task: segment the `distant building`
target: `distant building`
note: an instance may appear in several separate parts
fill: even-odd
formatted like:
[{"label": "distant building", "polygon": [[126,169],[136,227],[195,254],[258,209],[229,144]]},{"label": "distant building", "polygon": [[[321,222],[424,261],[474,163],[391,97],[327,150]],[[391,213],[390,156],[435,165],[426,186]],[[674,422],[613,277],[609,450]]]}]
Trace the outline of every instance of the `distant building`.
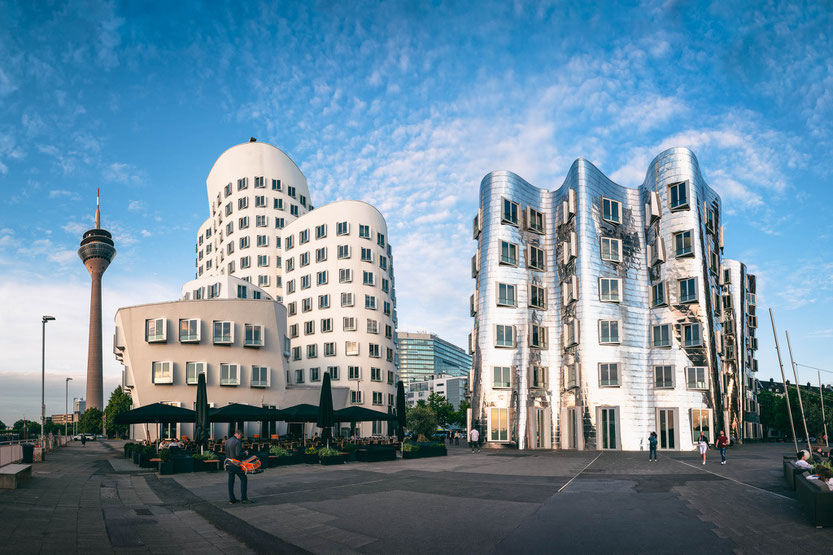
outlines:
[{"label": "distant building", "polygon": [[86,403],[85,399],[74,399],[74,406],[73,411],[79,415],[84,413],[86,409]]},{"label": "distant building", "polygon": [[451,376],[468,376],[472,366],[472,357],[465,350],[450,343],[440,338],[436,335],[424,332],[397,332],[400,357],[400,374],[402,381],[406,383],[416,380],[425,380],[432,376],[443,374],[447,374]]},{"label": "distant building", "polygon": [[468,385],[468,376],[453,376],[446,374],[440,374],[421,380],[416,380],[405,383],[406,401],[407,406],[412,407],[422,400],[427,402],[431,393],[436,393],[442,396],[450,403],[454,406],[455,410],[459,409],[461,402],[466,400]]},{"label": "distant building", "polygon": [[64,425],[68,423],[70,424],[77,421],[74,414],[54,414],[50,417],[52,423],[58,425]]}]

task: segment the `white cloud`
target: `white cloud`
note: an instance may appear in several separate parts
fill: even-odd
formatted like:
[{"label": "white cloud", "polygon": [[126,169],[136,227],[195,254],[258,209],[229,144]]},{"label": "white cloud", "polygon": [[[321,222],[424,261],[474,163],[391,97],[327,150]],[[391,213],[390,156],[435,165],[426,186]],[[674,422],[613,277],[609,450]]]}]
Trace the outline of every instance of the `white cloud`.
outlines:
[{"label": "white cloud", "polygon": [[137,200],[131,200],[128,204],[128,210],[132,212],[144,212],[146,209],[146,205],[143,201]]}]

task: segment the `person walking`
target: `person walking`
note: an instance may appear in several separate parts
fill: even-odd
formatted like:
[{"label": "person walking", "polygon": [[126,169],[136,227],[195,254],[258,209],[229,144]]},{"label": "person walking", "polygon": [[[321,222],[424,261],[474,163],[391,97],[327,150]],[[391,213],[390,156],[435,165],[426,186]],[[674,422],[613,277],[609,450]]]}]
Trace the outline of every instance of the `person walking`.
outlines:
[{"label": "person walking", "polygon": [[459,431],[455,431],[454,434],[454,442],[455,446],[459,446],[460,435]]},{"label": "person walking", "polygon": [[715,445],[720,451],[721,457],[721,465],[726,465],[726,451],[729,444],[729,439],[725,436],[724,431],[720,430],[720,434],[716,440]]},{"label": "person walking", "polygon": [[[233,504],[238,502],[234,494],[235,477],[239,477],[240,483],[241,496],[239,502],[246,503],[252,503],[253,501],[249,500],[247,494],[247,477],[244,471],[239,464],[243,454],[241,438],[243,434],[242,430],[237,430],[232,438],[229,438],[225,443],[226,460],[225,464],[228,475],[228,486],[229,504]],[[232,462],[232,458],[238,462]]]},{"label": "person walking", "polygon": [[82,433],[81,435],[81,439],[82,447],[85,447],[86,441],[86,434]]},{"label": "person walking", "polygon": [[649,443],[649,462],[656,462],[657,458],[657,445],[658,441],[656,432],[652,431],[650,434],[648,439]]},{"label": "person walking", "polygon": [[475,449],[478,453],[480,451],[479,438],[479,432],[476,428],[472,428],[469,433],[469,445],[473,453],[475,453]]},{"label": "person walking", "polygon": [[710,449],[707,438],[703,432],[701,432],[698,441],[698,445],[699,451],[702,457],[702,464],[705,465],[706,463],[706,452]]}]

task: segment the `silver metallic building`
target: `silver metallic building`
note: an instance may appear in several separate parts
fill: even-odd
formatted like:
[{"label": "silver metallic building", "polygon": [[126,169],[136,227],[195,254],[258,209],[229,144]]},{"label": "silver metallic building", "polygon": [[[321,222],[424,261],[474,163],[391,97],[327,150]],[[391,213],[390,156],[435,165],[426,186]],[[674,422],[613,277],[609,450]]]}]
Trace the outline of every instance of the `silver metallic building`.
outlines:
[{"label": "silver metallic building", "polygon": [[718,429],[740,432],[737,403],[726,402],[731,392],[747,383],[724,373],[721,198],[703,181],[695,155],[688,149],[678,148],[662,152],[649,166],[644,183],[635,190],[614,183],[582,158],[573,163],[563,185],[553,192],[536,188],[511,172],[499,171],[485,175],[480,188],[480,207],[472,228],[478,244],[471,268],[477,285],[470,304],[475,324],[469,345],[475,358],[472,382],[472,420],[483,429],[485,441],[525,448],[608,449],[646,449],[649,432],[658,432],[660,449],[691,449],[701,430],[713,441]]}]

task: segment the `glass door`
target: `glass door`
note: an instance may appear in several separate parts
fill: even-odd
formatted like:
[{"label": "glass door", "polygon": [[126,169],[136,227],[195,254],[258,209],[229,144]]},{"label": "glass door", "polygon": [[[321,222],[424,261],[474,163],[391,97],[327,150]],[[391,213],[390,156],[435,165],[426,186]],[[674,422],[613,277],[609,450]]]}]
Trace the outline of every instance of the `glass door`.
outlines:
[{"label": "glass door", "polygon": [[576,408],[569,408],[567,411],[566,427],[567,437],[567,449],[577,449],[577,436],[576,413]]},{"label": "glass door", "polygon": [[601,408],[601,419],[601,437],[602,441],[601,446],[602,449],[617,449],[616,410],[615,408]]},{"label": "glass door", "polygon": [[536,448],[544,448],[544,410],[540,409],[535,409],[536,413]]},{"label": "glass door", "polygon": [[659,449],[676,449],[675,434],[675,409],[658,409],[658,421]]}]

